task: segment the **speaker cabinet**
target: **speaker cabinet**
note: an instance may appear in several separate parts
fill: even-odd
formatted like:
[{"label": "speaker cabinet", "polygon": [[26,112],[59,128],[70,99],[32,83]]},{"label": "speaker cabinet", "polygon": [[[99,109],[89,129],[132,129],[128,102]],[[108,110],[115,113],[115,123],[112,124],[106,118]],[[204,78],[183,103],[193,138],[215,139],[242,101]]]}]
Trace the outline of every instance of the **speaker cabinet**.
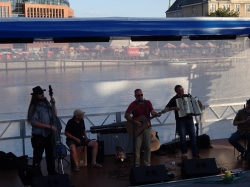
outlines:
[{"label": "speaker cabinet", "polygon": [[193,178],[207,176],[213,175],[217,175],[218,173],[218,171],[216,163],[215,158],[206,158],[204,159],[191,159],[183,160],[182,163],[181,169],[182,177],[185,178]]},{"label": "speaker cabinet", "polygon": [[149,166],[135,167],[131,168],[130,175],[130,185],[133,186],[149,184],[156,183],[165,182],[169,181],[167,173],[167,170],[166,170],[164,165],[157,165],[155,166]]},{"label": "speaker cabinet", "polygon": [[34,177],[33,179],[33,183],[32,187],[71,187],[69,176],[68,174],[63,174],[59,175],[52,175],[41,177]]},{"label": "speaker cabinet", "polygon": [[[104,141],[97,141],[98,143],[98,151],[97,155],[96,160],[97,163],[101,163],[104,162]],[[92,159],[92,147],[88,147],[87,145],[87,162],[90,163],[91,163]]]}]

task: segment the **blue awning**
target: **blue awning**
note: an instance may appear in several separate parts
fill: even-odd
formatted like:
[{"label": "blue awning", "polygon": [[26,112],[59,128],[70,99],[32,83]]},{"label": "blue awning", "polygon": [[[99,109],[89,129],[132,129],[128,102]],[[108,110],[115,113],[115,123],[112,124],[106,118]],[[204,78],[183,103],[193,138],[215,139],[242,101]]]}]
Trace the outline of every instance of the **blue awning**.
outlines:
[{"label": "blue awning", "polygon": [[0,38],[39,38],[72,37],[120,37],[143,36],[189,36],[212,35],[248,35],[250,32],[250,19],[236,18],[223,18],[200,17],[196,18],[166,18],[162,19],[136,18],[72,18],[56,18],[58,19],[50,18],[0,18]]}]

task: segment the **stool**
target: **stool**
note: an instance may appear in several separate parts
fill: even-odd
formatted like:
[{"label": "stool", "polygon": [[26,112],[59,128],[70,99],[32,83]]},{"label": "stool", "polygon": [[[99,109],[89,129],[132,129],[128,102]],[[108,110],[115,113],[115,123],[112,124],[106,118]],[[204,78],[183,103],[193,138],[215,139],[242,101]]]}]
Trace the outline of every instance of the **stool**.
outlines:
[{"label": "stool", "polygon": [[[244,147],[246,151],[247,147],[247,138],[243,138],[238,141],[240,141],[244,140]],[[241,156],[241,153],[237,156],[237,159],[238,161]],[[235,154],[235,146],[234,148],[234,156]]]}]

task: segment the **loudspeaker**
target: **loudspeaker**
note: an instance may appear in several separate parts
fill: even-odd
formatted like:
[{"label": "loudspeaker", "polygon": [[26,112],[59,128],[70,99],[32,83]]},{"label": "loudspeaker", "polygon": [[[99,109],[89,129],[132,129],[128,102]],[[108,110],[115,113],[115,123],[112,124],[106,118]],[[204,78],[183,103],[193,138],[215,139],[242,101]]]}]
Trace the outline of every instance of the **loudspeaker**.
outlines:
[{"label": "loudspeaker", "polygon": [[181,169],[182,177],[185,178],[193,178],[207,176],[213,175],[217,175],[218,173],[218,171],[216,163],[215,158],[206,158],[204,159],[191,159],[183,160],[182,162]]},{"label": "loudspeaker", "polygon": [[[96,162],[99,163],[104,162],[104,141],[97,141],[98,143],[98,151],[96,159]],[[92,157],[92,147],[88,147],[87,145],[87,162],[90,163],[91,163]]]},{"label": "loudspeaker", "polygon": [[133,186],[148,184],[164,182],[169,181],[168,175],[167,174],[167,170],[166,170],[164,165],[157,165],[155,166],[149,166],[135,167],[131,168],[130,175],[130,185]]},{"label": "loudspeaker", "polygon": [[52,175],[41,177],[34,177],[33,180],[32,187],[71,187],[69,176],[68,174],[62,174],[60,175]]}]

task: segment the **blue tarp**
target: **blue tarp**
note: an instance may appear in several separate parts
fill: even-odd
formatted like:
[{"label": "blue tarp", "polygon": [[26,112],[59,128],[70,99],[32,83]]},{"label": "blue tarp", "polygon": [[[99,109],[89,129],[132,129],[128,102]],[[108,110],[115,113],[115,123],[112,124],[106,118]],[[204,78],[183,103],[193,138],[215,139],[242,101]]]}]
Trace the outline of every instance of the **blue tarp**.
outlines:
[{"label": "blue tarp", "polygon": [[187,36],[210,35],[245,35],[250,33],[250,19],[236,18],[223,18],[199,17],[197,18],[165,18],[161,19],[137,18],[62,18],[0,18],[0,38],[43,38],[66,37],[120,37],[143,36]]}]

